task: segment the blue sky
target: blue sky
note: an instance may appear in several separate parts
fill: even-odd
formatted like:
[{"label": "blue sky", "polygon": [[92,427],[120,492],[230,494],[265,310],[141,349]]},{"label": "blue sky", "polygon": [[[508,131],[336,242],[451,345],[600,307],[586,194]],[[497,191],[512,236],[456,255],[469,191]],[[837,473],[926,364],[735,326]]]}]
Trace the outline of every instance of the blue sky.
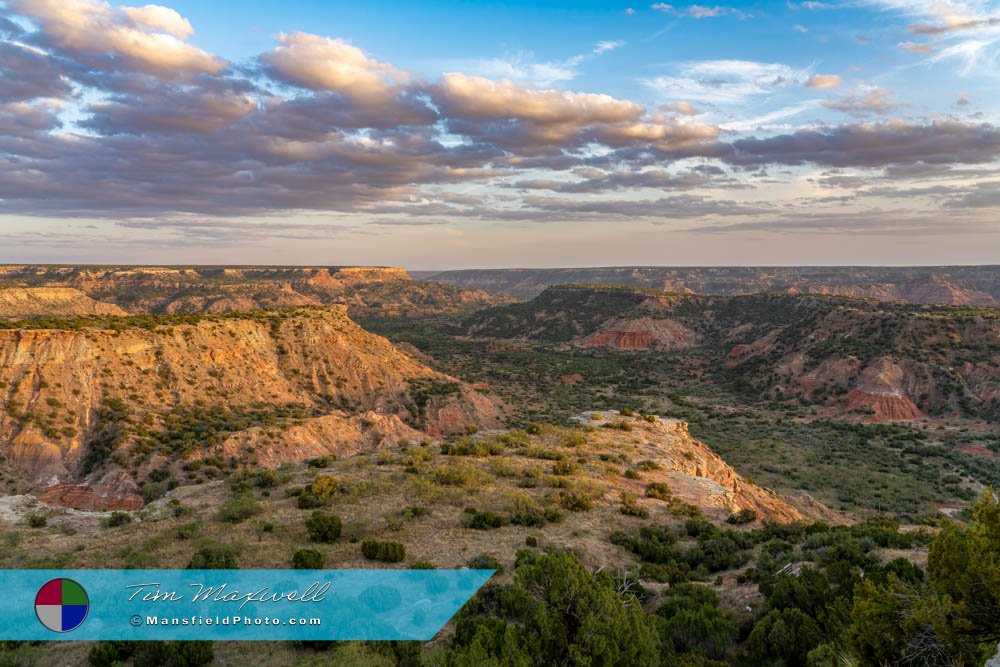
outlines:
[{"label": "blue sky", "polygon": [[920,264],[1000,262],[1000,127],[1000,3],[878,0],[734,3],[509,2],[505,3],[178,2],[144,6],[86,0],[7,0],[0,9],[0,261],[399,264],[413,268],[624,264]]}]

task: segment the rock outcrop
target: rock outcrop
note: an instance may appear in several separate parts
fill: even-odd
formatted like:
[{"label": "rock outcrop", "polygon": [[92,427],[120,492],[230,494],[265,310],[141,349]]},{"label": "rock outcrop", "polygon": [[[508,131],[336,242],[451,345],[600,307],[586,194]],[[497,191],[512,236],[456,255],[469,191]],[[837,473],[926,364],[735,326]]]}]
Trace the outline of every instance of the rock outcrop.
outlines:
[{"label": "rock outcrop", "polygon": [[[640,496],[648,482],[666,482],[675,498],[709,511],[737,512],[741,510],[753,510],[760,520],[790,522],[804,519],[802,512],[771,490],[761,487],[741,476],[705,444],[691,436],[687,423],[681,420],[658,418],[651,422],[639,417],[623,417],[616,411],[598,411],[585,413],[572,419],[575,423],[598,427],[587,437],[598,442],[604,439],[633,439],[637,444],[639,458],[655,463],[633,490]],[[603,427],[620,422],[628,423],[629,431]]]},{"label": "rock outcrop", "polygon": [[48,486],[39,496],[40,501],[48,504],[83,510],[112,511],[117,510],[130,511],[140,509],[144,503],[142,498],[138,493],[138,487],[129,475],[121,470],[108,475],[103,479],[93,484],[58,483]]},{"label": "rock outcrop", "polygon": [[122,316],[127,314],[124,310],[113,304],[96,301],[77,289],[60,287],[15,287],[11,288],[0,288],[0,318],[11,319],[19,319],[43,317],[63,317],[97,315],[117,315]]},{"label": "rock outcrop", "polygon": [[[0,287],[38,287],[75,289],[94,299],[114,304],[130,313],[228,312],[316,305],[346,305],[354,315],[377,316],[396,315],[457,314],[507,302],[511,299],[479,290],[466,290],[452,285],[414,280],[403,269],[388,267],[170,267],[0,266]],[[39,315],[104,314],[98,311],[61,312],[54,306]]]},{"label": "rock outcrop", "polygon": [[699,340],[697,333],[677,320],[645,317],[633,319],[618,319],[610,321],[601,327],[599,331],[585,338],[583,344],[589,346],[601,346],[624,350],[643,350],[647,349],[662,350],[684,349],[695,346]]},{"label": "rock outcrop", "polygon": [[873,421],[903,421],[917,419],[925,416],[906,394],[903,389],[905,374],[901,367],[887,358],[881,358],[862,372],[858,385],[847,394],[847,406],[849,410],[864,409],[871,411]]},{"label": "rock outcrop", "polygon": [[572,284],[633,286],[683,294],[730,296],[770,292],[784,292],[790,294],[816,294],[875,299],[885,302],[989,306],[1000,306],[1000,266],[894,267],[608,267],[557,269],[480,269],[419,273],[421,278],[449,283],[469,289],[481,289],[510,294],[522,298],[534,298],[551,286]]},{"label": "rock outcrop", "polygon": [[[134,444],[163,428],[163,420],[183,408],[186,420],[212,419],[197,417],[215,406],[252,415],[236,422],[258,419],[274,425],[264,430],[278,434],[260,461],[279,462],[341,449],[352,451],[387,437],[414,438],[417,430],[435,434],[463,433],[469,426],[496,427],[501,415],[494,399],[432,369],[394,347],[388,340],[365,331],[348,317],[343,307],[281,311],[259,311],[246,316],[218,315],[126,319],[121,330],[83,328],[79,330],[29,329],[0,330],[0,450],[9,464],[24,470],[39,483],[82,483],[96,489],[93,474],[84,478],[84,460],[107,428],[123,429],[115,452],[103,452],[101,459],[90,465],[100,475],[107,471],[112,453],[127,455]],[[227,455],[252,461],[236,437],[222,447]],[[101,422],[110,401],[122,415],[111,425]],[[79,488],[51,492],[83,505]],[[251,433],[246,441],[257,449],[262,436]],[[285,406],[296,406],[294,411],[279,411]],[[288,413],[298,417],[271,417]]]}]

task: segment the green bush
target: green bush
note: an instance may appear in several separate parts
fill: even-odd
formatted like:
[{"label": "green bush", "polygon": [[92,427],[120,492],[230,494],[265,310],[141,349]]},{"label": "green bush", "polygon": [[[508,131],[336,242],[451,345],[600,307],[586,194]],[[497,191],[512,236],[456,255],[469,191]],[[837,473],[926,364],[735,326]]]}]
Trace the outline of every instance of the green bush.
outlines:
[{"label": "green bush", "polygon": [[194,554],[188,564],[187,569],[238,569],[238,563],[237,559],[238,551],[235,547],[227,545],[209,545],[201,548]]},{"label": "green bush", "polygon": [[262,512],[263,508],[257,501],[250,496],[246,495],[241,495],[230,499],[221,506],[217,514],[217,520],[228,523],[240,523]]},{"label": "green bush", "polygon": [[592,500],[584,493],[575,489],[559,491],[559,504],[564,509],[575,512],[588,511],[592,508],[593,504]]},{"label": "green bush", "polygon": [[323,569],[325,562],[325,556],[319,551],[315,549],[300,549],[293,554],[292,563],[293,569]]},{"label": "green bush", "polygon": [[39,528],[47,526],[47,518],[43,515],[33,513],[26,516],[26,521],[29,527],[35,528]]},{"label": "green bush", "polygon": [[467,561],[467,566],[471,569],[495,570],[498,574],[503,572],[503,566],[496,557],[488,554],[480,554],[473,557]]},{"label": "green bush", "polygon": [[672,491],[667,483],[659,482],[653,482],[648,484],[647,484],[645,492],[647,497],[667,502],[672,501]]},{"label": "green bush", "polygon": [[625,515],[634,516],[642,518],[647,518],[650,512],[640,505],[634,493],[623,491],[620,496],[621,503],[620,506],[620,512]]},{"label": "green bush", "polygon": [[122,511],[114,511],[104,522],[104,526],[111,528],[118,527],[132,522],[132,518],[129,513]]},{"label": "green bush", "polygon": [[489,511],[476,512],[468,516],[465,522],[466,527],[479,530],[485,530],[498,528],[507,524],[507,519],[503,516],[497,513]]},{"label": "green bush", "polygon": [[364,540],[362,543],[362,553],[366,559],[389,563],[394,563],[401,562],[405,559],[406,551],[405,546],[399,542],[370,540]]},{"label": "green bush", "polygon": [[330,543],[335,541],[340,537],[342,530],[342,523],[339,517],[320,510],[315,510],[305,523],[309,536],[310,540],[315,542]]},{"label": "green bush", "polygon": [[727,522],[731,524],[740,525],[754,522],[757,518],[757,513],[751,509],[742,509],[737,512],[732,514],[727,518]]}]

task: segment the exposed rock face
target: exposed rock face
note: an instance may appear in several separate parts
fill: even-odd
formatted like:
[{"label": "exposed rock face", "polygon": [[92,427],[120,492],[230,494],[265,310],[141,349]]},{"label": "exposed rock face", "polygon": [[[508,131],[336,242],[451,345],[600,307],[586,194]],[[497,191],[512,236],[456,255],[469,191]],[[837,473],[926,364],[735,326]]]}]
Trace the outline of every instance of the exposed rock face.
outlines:
[{"label": "exposed rock face", "polygon": [[39,500],[48,504],[69,507],[76,509],[105,511],[120,510],[129,511],[140,509],[144,504],[136,485],[127,473],[120,471],[109,475],[98,483],[92,485],[60,483],[49,486],[39,496]]},{"label": "exposed rock face", "polygon": [[866,410],[879,420],[907,420],[924,416],[970,416],[1000,422],[1000,308],[955,306],[917,306],[823,296],[771,294],[726,297],[670,295],[639,288],[604,286],[562,286],[550,288],[531,302],[488,309],[466,318],[461,325],[468,335],[492,339],[527,339],[542,342],[609,346],[624,350],[702,348],[711,356],[714,367],[742,387],[779,401],[820,401],[830,413]]},{"label": "exposed rock face", "polygon": [[[588,438],[633,438],[639,443],[639,456],[658,463],[660,468],[644,474],[642,485],[655,481],[666,482],[676,498],[705,510],[733,512],[745,509],[756,511],[758,519],[785,522],[802,520],[804,516],[800,511],[768,489],[758,486],[741,476],[705,444],[692,437],[685,421],[661,418],[651,423],[641,418],[622,417],[616,411],[587,412],[572,421],[599,427]],[[632,429],[628,432],[602,428],[606,423],[626,421]],[[635,491],[641,493],[643,489],[637,487]]]},{"label": "exposed rock face", "polygon": [[[160,419],[179,407],[217,404],[229,407],[297,405],[310,414],[331,419],[301,423],[291,436],[280,436],[264,459],[278,462],[336,449],[361,432],[360,447],[395,433],[414,438],[413,428],[444,434],[462,432],[469,426],[496,427],[501,415],[495,400],[431,369],[398,349],[385,339],[367,332],[347,317],[344,307],[291,311],[262,311],[246,316],[202,316],[190,323],[115,330],[86,329],[78,331],[22,329],[0,330],[0,447],[8,463],[24,470],[38,482],[65,482],[78,480],[87,442],[99,427],[98,411],[108,398],[120,401],[132,413],[131,421],[157,430]],[[414,404],[414,381],[428,388],[418,407]],[[356,416],[346,418],[336,406],[350,406]],[[81,504],[79,488],[69,498]],[[125,436],[121,446],[127,451],[132,440]],[[227,452],[237,455],[235,440]]]},{"label": "exposed rock face", "polygon": [[[36,286],[74,288],[93,298],[114,304],[131,313],[230,312],[258,309],[340,304],[348,306],[353,314],[379,316],[465,313],[482,307],[507,303],[510,299],[478,290],[467,290],[450,285],[413,280],[404,269],[388,267],[156,267],[0,266],[0,286]],[[88,312],[60,313],[50,310],[39,313],[45,315],[72,314],[93,314]]]},{"label": "exposed rock face", "polygon": [[784,292],[792,294],[820,294],[877,299],[881,301],[929,304],[974,305],[997,306],[1000,302],[1000,266],[951,267],[607,267],[560,269],[484,269],[419,273],[421,278],[449,283],[469,289],[481,289],[511,294],[521,298],[533,298],[554,285],[585,284],[625,285],[657,289],[680,294],[691,293],[726,296],[771,292]]},{"label": "exposed rock face", "polygon": [[308,459],[325,455],[348,456],[390,445],[394,445],[403,440],[418,441],[427,435],[407,425],[396,415],[369,411],[359,415],[333,414],[315,418],[278,430],[256,427],[230,435],[222,444],[210,451],[200,452],[195,458],[220,455],[226,460],[234,459],[267,468],[273,468],[285,463],[296,463]]},{"label": "exposed rock face", "polygon": [[698,341],[698,335],[692,330],[676,320],[666,319],[656,319],[646,318],[613,320],[602,326],[600,330],[584,339],[583,343],[588,346],[603,346],[626,350],[639,350],[646,349],[667,350],[693,347]]},{"label": "exposed rock face", "polygon": [[847,394],[848,409],[867,408],[871,410],[875,421],[899,421],[917,419],[925,416],[905,393],[902,388],[905,377],[903,369],[889,359],[881,358],[862,372],[858,386]]},{"label": "exposed rock face", "polygon": [[80,291],[72,288],[50,287],[34,287],[30,288],[0,288],[0,318],[18,319],[38,317],[57,317],[99,315],[126,315],[125,311],[113,304],[96,301]]}]

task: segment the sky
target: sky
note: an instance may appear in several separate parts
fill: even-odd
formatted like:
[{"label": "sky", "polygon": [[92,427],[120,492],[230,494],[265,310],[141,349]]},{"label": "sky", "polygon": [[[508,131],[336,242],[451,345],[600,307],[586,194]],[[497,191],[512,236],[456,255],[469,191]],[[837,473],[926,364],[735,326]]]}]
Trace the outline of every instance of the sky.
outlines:
[{"label": "sky", "polygon": [[134,5],[88,0],[0,0],[0,263],[84,263],[397,265],[413,269],[627,265],[922,265],[1000,264],[1000,1],[840,0],[712,4],[611,2],[383,2],[176,0],[166,5]]}]

